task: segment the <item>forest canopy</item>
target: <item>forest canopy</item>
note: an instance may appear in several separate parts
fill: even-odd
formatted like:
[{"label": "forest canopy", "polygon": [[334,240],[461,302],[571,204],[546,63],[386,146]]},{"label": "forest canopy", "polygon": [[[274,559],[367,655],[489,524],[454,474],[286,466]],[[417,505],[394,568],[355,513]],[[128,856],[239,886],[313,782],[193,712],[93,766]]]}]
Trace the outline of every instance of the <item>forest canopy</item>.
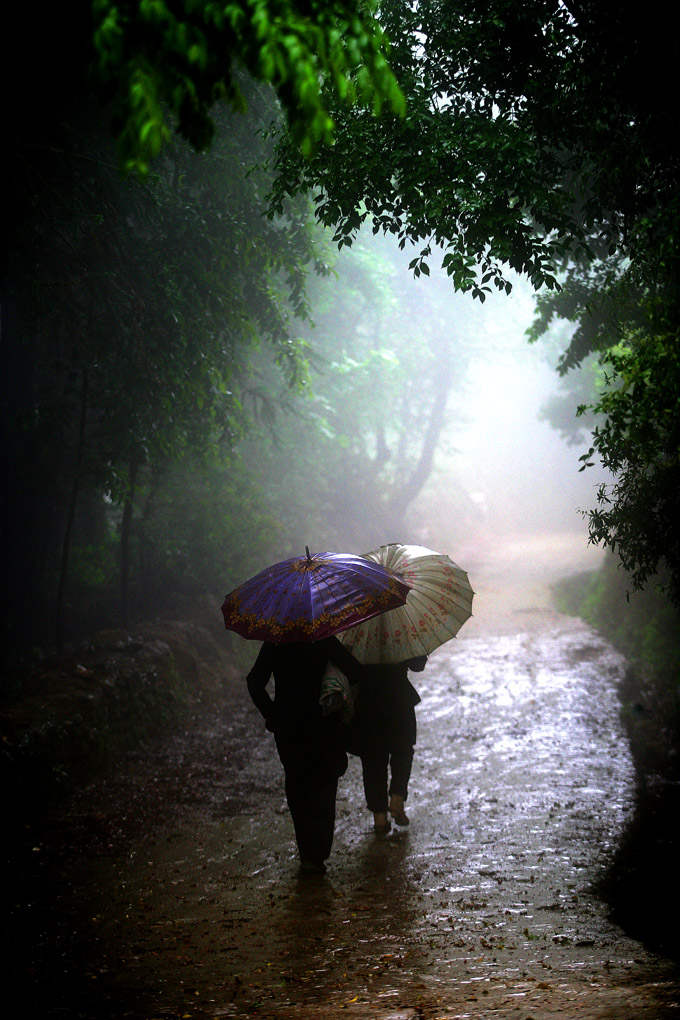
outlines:
[{"label": "forest canopy", "polygon": [[632,18],[617,4],[595,0],[541,0],[520,4],[507,0],[421,0],[417,5],[385,0],[379,16],[391,44],[390,61],[406,101],[406,117],[373,117],[331,105],[338,140],[332,149],[305,160],[285,136],[279,144],[274,209],[285,195],[312,193],[318,219],[333,229],[337,245],[349,245],[364,222],[414,248],[411,270],[427,275],[432,258],[438,258],[456,288],[482,299],[492,289],[509,289],[508,268],[527,277],[538,291],[538,308],[531,339],[541,338],[556,318],[574,325],[559,366],[566,374],[595,352],[603,365],[606,385],[589,406],[598,421],[584,465],[599,459],[616,477],[612,485],[603,485],[589,519],[591,540],[616,550],[637,589],[663,574],[669,594],[680,602],[680,422],[678,392],[680,169],[675,73],[678,61],[678,16],[654,2],[642,18]]},{"label": "forest canopy", "polygon": [[[678,37],[671,15],[656,2],[637,20],[610,2],[403,0],[235,0],[229,4],[194,0],[82,0],[68,9],[3,11],[3,91],[6,109],[8,196],[2,272],[2,420],[5,439],[2,532],[6,644],[30,641],[57,633],[77,605],[118,602],[120,619],[175,587],[194,596],[206,579],[247,569],[275,538],[276,501],[244,453],[255,429],[268,428],[281,411],[307,415],[311,380],[318,368],[357,387],[394,356],[380,341],[365,345],[366,319],[319,362],[309,330],[309,280],[329,274],[333,248],[350,248],[362,227],[395,237],[421,279],[438,258],[454,289],[484,300],[489,291],[509,291],[513,272],[528,278],[538,294],[534,341],[558,318],[572,324],[560,365],[565,374],[595,354],[608,381],[589,401],[595,411],[591,454],[615,474],[590,516],[591,537],[617,551],[638,587],[667,571],[669,593],[680,602],[678,362],[678,115],[674,97]],[[376,417],[366,420],[367,445],[332,446],[336,474],[380,462],[390,485],[374,502],[374,514],[401,513],[426,467],[446,396],[446,334],[419,337],[441,389],[412,426],[418,438],[408,450]],[[377,263],[362,270],[388,323],[389,303],[376,298],[385,278]],[[333,436],[332,416],[316,403],[311,416],[322,435]],[[30,58],[17,70],[8,52],[30,39]],[[327,487],[312,511],[326,515],[333,493]],[[239,521],[239,542],[223,542]],[[394,378],[407,369],[406,347]]]},{"label": "forest canopy", "polygon": [[384,103],[396,112],[403,113],[403,99],[386,58],[387,41],[375,14],[377,4],[367,0],[236,0],[197,3],[193,0],[93,0],[95,77],[110,97],[114,113],[114,123],[123,167],[144,172],[171,136],[171,125],[199,151],[211,143],[215,128],[212,109],[219,102],[243,113],[247,105],[238,70],[274,87],[285,116],[290,137],[305,156],[334,141],[334,123],[328,111],[324,92],[345,105],[364,107],[378,115]]}]

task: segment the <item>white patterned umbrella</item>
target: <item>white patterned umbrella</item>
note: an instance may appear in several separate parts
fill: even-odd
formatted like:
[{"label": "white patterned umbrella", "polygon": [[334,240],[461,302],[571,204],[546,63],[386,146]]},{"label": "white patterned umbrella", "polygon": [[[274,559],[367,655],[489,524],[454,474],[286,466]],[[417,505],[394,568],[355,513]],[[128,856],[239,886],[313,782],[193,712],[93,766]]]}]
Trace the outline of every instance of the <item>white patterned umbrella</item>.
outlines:
[{"label": "white patterned umbrella", "polygon": [[365,664],[394,663],[430,653],[442,644],[453,638],[472,614],[471,610],[474,593],[470,585],[467,573],[446,555],[418,545],[391,543],[364,555],[402,577],[411,586],[405,604],[343,631],[338,637],[357,659]]}]

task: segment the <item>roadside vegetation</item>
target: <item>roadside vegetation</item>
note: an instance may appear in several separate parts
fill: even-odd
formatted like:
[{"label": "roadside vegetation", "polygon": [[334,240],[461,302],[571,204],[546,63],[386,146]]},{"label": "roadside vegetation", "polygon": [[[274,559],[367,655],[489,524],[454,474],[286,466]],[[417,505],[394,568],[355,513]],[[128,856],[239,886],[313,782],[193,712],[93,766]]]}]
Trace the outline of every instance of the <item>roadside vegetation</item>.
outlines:
[{"label": "roadside vegetation", "polygon": [[573,577],[557,584],[555,591],[556,606],[564,613],[580,616],[608,638],[626,657],[629,664],[619,690],[622,717],[629,740],[636,776],[635,808],[614,858],[600,887],[611,905],[614,916],[624,927],[677,958],[680,954],[677,919],[680,903],[680,885],[677,872],[677,821],[680,811],[680,612],[657,587],[631,593],[630,579],[612,554],[597,573]]},{"label": "roadside vegetation", "polygon": [[680,778],[680,612],[658,588],[651,586],[643,591],[631,591],[630,579],[615,556],[611,554],[597,573],[578,576],[559,583],[555,590],[557,608],[566,613],[579,616],[607,637],[630,663],[626,685],[621,693],[623,713],[636,755],[636,764],[644,775],[658,774],[669,778]]}]

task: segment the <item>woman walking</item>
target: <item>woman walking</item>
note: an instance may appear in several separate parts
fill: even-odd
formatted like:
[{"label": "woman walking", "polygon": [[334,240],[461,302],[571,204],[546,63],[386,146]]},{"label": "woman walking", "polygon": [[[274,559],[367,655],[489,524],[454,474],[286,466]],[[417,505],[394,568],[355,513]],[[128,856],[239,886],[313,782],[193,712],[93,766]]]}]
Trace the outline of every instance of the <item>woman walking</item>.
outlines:
[{"label": "woman walking", "polygon": [[[330,855],[334,834],[337,784],[347,767],[346,738],[339,713],[324,714],[320,701],[323,677],[329,663],[335,665],[355,685],[360,675],[360,665],[334,636],[316,642],[264,643],[246,680],[250,696],[264,718],[267,729],[273,732],[279,757],[284,770],[286,799],[293,820],[302,873],[324,874],[326,860]],[[266,689],[272,675],[274,679],[274,699]]]},{"label": "woman walking", "polygon": [[395,664],[363,665],[351,726],[350,752],[361,757],[364,789],[367,807],[374,814],[374,828],[378,835],[389,833],[391,826],[390,816],[397,825],[404,826],[410,823],[403,807],[407,799],[417,734],[415,706],[420,702],[420,696],[407,677],[409,669],[420,673],[425,667],[428,657],[423,655]]}]

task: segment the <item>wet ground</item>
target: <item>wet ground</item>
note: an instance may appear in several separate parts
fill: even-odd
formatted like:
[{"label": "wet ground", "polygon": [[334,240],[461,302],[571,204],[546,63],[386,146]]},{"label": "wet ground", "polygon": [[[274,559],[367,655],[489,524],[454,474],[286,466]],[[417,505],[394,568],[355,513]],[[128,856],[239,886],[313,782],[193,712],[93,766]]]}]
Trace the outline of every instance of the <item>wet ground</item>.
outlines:
[{"label": "wet ground", "polygon": [[[670,962],[651,953],[608,920],[606,905],[593,893],[632,809],[633,769],[619,717],[616,686],[624,664],[612,648],[580,622],[553,612],[546,587],[558,563],[575,563],[568,540],[533,552],[520,582],[480,561],[470,576],[476,589],[475,614],[455,641],[437,651],[415,681],[423,700],[418,709],[419,737],[408,808],[411,824],[378,841],[363,803],[359,763],[354,758],[340,788],[335,843],[327,875],[301,878],[274,745],[240,686],[219,710],[165,743],[126,757],[114,773],[84,791],[43,829],[23,833],[27,853],[10,889],[10,961],[23,1017],[148,1020],[179,1017],[364,1018],[387,1020],[463,1018],[659,1020],[680,1015],[680,977]],[[526,549],[509,544],[504,563],[527,563]]]}]

